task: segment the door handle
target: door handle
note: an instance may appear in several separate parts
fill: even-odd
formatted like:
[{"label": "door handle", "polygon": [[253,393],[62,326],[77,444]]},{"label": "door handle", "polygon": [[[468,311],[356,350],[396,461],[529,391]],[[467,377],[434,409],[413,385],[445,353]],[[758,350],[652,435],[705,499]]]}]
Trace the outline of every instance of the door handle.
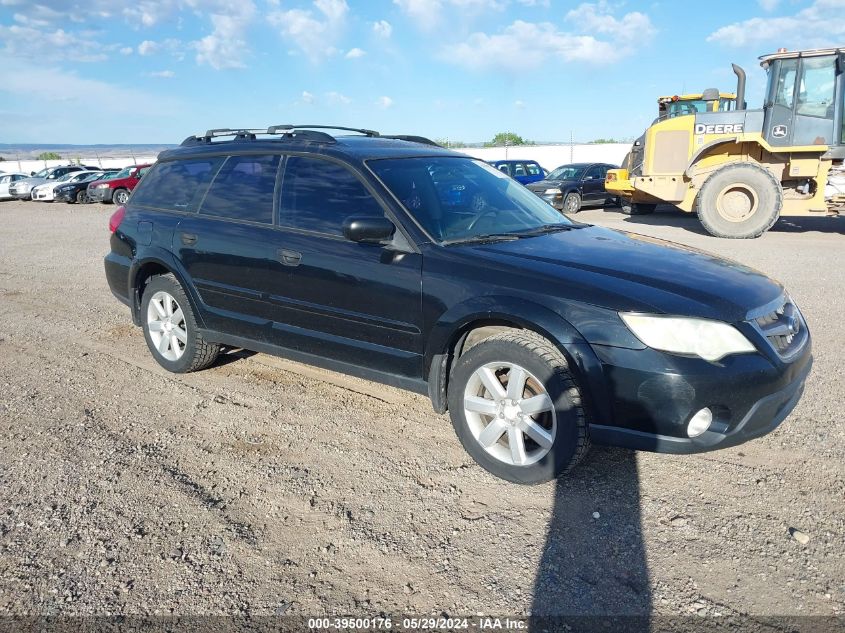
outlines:
[{"label": "door handle", "polygon": [[300,263],[302,255],[298,252],[291,250],[286,249],[282,249],[278,251],[278,256],[280,261],[283,265],[290,266],[298,266]]},{"label": "door handle", "polygon": [[181,233],[180,237],[183,244],[188,246],[193,245],[197,242],[197,235],[189,233]]}]

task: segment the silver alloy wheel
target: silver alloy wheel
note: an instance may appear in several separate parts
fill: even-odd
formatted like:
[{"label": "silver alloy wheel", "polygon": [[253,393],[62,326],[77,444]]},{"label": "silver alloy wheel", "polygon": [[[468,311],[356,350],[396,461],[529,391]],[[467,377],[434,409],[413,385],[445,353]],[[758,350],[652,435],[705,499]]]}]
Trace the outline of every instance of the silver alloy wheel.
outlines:
[{"label": "silver alloy wheel", "polygon": [[552,401],[542,383],[525,368],[510,362],[496,362],[483,365],[472,374],[464,390],[464,414],[470,431],[485,451],[498,460],[513,466],[528,466],[537,462],[547,455],[553,446],[556,433],[556,415]]},{"label": "silver alloy wheel", "polygon": [[566,198],[565,202],[566,206],[565,212],[574,213],[579,210],[579,206],[578,201],[575,195],[570,194]]},{"label": "silver alloy wheel", "polygon": [[151,339],[159,354],[168,361],[176,361],[184,354],[187,342],[187,333],[183,311],[173,296],[163,291],[158,291],[151,297],[147,311],[147,328]]},{"label": "silver alloy wheel", "polygon": [[127,191],[123,190],[120,190],[114,194],[114,201],[119,204],[124,204],[127,202],[129,195]]}]

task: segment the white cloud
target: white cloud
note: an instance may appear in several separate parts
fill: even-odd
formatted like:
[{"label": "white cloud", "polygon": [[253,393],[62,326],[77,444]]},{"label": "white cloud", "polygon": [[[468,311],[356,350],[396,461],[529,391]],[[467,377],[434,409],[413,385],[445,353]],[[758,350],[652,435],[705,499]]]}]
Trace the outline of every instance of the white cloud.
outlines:
[{"label": "white cloud", "polygon": [[524,101],[518,99],[514,102],[514,106],[515,108],[520,110],[525,109],[526,105]]},{"label": "white cloud", "polygon": [[285,38],[293,41],[304,54],[313,62],[318,62],[337,53],[335,43],[344,25],[349,8],[345,0],[314,0],[313,4],[316,11],[297,9],[273,11],[267,15],[270,23],[277,27]]},{"label": "white cloud", "polygon": [[148,40],[144,40],[138,46],[138,54],[144,56],[151,55],[155,53],[158,49],[158,45],[154,41]]},{"label": "white cloud", "polygon": [[0,59],[0,91],[44,101],[60,101],[68,107],[78,106],[79,111],[84,111],[95,118],[99,114],[116,114],[137,116],[137,112],[144,112],[145,117],[172,116],[173,112],[183,110],[183,103],[166,95],[153,95],[127,85],[121,85],[85,78],[72,71],[39,63],[32,64],[13,58],[4,58]]},{"label": "white cloud", "polygon": [[197,64],[207,64],[216,69],[245,68],[244,58],[249,54],[249,48],[246,41],[246,31],[256,12],[256,7],[252,0],[242,0],[236,3],[224,3],[219,7],[222,12],[210,14],[213,28],[212,33],[193,43],[193,47],[197,50],[196,58]]},{"label": "white cloud", "polygon": [[442,4],[441,0],[394,0],[394,4],[400,7],[417,25],[426,30],[434,28],[439,21]]},{"label": "white cloud", "polygon": [[488,14],[492,11],[502,11],[507,5],[509,0],[393,0],[394,4],[398,6],[418,26],[424,30],[432,30],[441,23],[444,17],[444,13],[450,16],[475,16]]},{"label": "white cloud", "polygon": [[785,47],[790,49],[813,48],[840,44],[845,36],[845,22],[842,18],[845,7],[845,0],[815,0],[813,4],[791,16],[771,17],[757,17],[721,27],[707,37],[708,41],[736,47],[770,44],[774,47]]},{"label": "white cloud", "polygon": [[331,105],[346,105],[351,103],[351,98],[338,92],[332,91],[325,94],[328,101]]},{"label": "white cloud", "polygon": [[300,98],[301,102],[307,105],[313,105],[316,101],[315,95],[307,91],[303,91]]},{"label": "white cloud", "polygon": [[356,47],[351,49],[346,53],[345,57],[348,59],[355,59],[360,58],[366,55],[366,52],[361,49]]},{"label": "white cloud", "polygon": [[131,55],[134,51],[135,50],[131,47],[124,47],[120,49],[120,53],[123,55]]},{"label": "white cloud", "polygon": [[393,29],[391,24],[385,20],[380,20],[373,23],[372,27],[375,34],[381,37],[386,38],[390,37]]},{"label": "white cloud", "polygon": [[65,60],[79,62],[98,62],[108,59],[108,53],[115,49],[115,45],[107,46],[90,37],[81,37],[77,34],[60,29],[46,31],[27,26],[14,25],[10,26],[0,25],[0,40],[3,44],[2,51],[13,58],[24,59],[53,59],[57,57]]},{"label": "white cloud", "polygon": [[388,109],[394,105],[394,100],[387,96],[381,96],[376,100],[375,105],[380,108],[384,109]]},{"label": "white cloud", "polygon": [[163,70],[161,71],[155,71],[146,73],[146,76],[157,78],[175,78],[175,72],[171,70]]},{"label": "white cloud", "polygon": [[539,6],[547,9],[550,5],[550,0],[517,0],[518,3],[524,6],[528,7],[532,7]]},{"label": "white cloud", "polygon": [[765,11],[770,12],[776,9],[779,4],[780,0],[757,0],[760,7]]}]

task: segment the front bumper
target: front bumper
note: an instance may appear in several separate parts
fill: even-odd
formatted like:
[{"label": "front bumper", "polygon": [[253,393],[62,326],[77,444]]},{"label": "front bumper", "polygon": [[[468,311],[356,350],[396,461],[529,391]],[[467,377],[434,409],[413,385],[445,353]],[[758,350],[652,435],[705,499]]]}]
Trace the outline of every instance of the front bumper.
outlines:
[{"label": "front bumper", "polygon": [[34,190],[31,194],[32,200],[39,201],[52,201],[54,198],[53,192],[50,190]]},{"label": "front bumper", "polygon": [[[638,350],[593,346],[602,364],[611,393],[613,416],[612,424],[593,424],[590,428],[591,438],[596,443],[650,451],[681,454],[703,452],[736,445],[771,432],[788,416],[799,400],[812,365],[811,342],[809,338],[798,355],[788,363],[777,362],[760,354],[735,355],[716,363],[664,354],[651,349]],[[714,420],[709,430],[694,438],[687,437],[686,428],[691,417],[704,406],[714,411]]]},{"label": "front bumper", "polygon": [[563,196],[562,192],[558,191],[548,194],[543,191],[545,190],[532,190],[533,193],[546,202],[558,210],[563,210]]},{"label": "front bumper", "polygon": [[106,187],[104,188],[89,188],[87,191],[88,198],[93,202],[102,202],[111,201],[113,192],[111,188]]},{"label": "front bumper", "polygon": [[61,190],[56,192],[54,197],[55,201],[74,202],[76,201],[76,192],[73,190]]},{"label": "front bumper", "polygon": [[31,199],[32,192],[32,188],[18,188],[13,186],[9,188],[9,195],[17,199],[22,200],[26,200]]}]

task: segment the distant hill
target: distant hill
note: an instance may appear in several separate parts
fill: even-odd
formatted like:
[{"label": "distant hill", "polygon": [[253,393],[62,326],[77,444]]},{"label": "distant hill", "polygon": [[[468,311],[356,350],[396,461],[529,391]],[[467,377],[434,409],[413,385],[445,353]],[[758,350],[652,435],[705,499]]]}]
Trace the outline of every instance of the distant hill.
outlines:
[{"label": "distant hill", "polygon": [[164,144],[109,144],[87,145],[59,144],[16,144],[0,143],[0,156],[6,160],[27,160],[34,159],[44,152],[55,152],[63,158],[68,160],[77,158],[88,159],[137,156],[153,156],[162,151],[177,146]]}]

